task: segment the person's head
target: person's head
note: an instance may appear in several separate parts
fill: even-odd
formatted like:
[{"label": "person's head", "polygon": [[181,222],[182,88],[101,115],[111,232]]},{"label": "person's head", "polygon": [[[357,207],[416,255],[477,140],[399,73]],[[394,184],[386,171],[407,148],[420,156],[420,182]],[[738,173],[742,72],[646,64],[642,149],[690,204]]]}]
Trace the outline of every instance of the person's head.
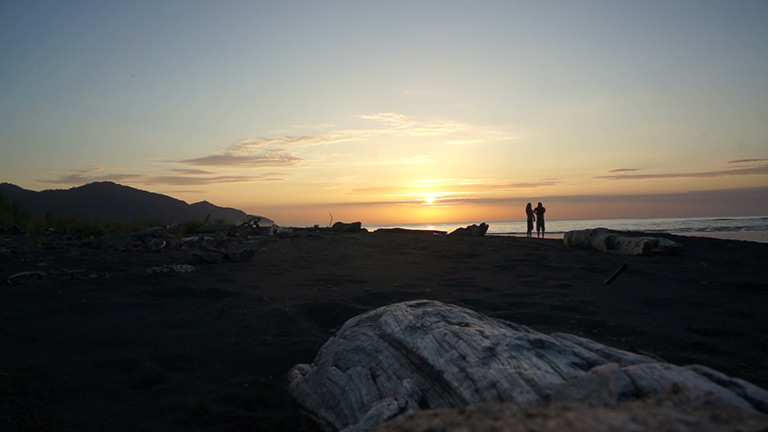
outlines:
[{"label": "person's head", "polygon": [[542,207],[542,202],[538,202],[538,207]]},{"label": "person's head", "polygon": [[530,202],[528,203],[527,204],[526,209],[530,209],[532,206]]}]

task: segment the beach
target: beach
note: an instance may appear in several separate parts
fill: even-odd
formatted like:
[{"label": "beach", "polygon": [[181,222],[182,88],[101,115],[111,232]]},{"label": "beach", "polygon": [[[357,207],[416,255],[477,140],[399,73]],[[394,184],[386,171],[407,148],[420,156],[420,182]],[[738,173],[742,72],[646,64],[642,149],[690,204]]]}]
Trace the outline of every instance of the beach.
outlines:
[{"label": "beach", "polygon": [[[768,243],[768,232],[764,231],[745,231],[741,232],[737,231],[725,232],[716,232],[694,231],[695,232],[675,233],[670,233],[678,236],[701,237],[726,240],[751,241],[750,242]],[[562,240],[564,236],[564,233],[546,233],[544,238],[551,239]],[[525,238],[527,236],[523,234],[510,234],[513,236],[521,238]],[[536,237],[535,232],[532,237]]]},{"label": "beach", "polygon": [[768,243],[768,232],[764,231],[745,231],[741,232],[737,231],[735,232],[688,232],[683,235],[690,236],[705,237],[721,239],[740,240],[764,243]]},{"label": "beach", "polygon": [[[768,316],[768,282],[765,277],[768,244],[702,237],[663,235],[683,245],[688,255],[639,257],[565,248],[561,238],[532,239],[509,236],[457,237],[420,232],[365,232],[350,234],[305,231],[282,237],[268,236],[254,240],[255,255],[248,260],[189,264],[189,252],[182,249],[141,252],[73,247],[17,247],[18,239],[4,238],[0,263],[0,424],[4,430],[228,431],[237,430],[284,431],[311,430],[288,395],[286,374],[294,364],[311,362],[320,348],[348,319],[377,307],[408,300],[431,299],[466,307],[492,317],[522,324],[544,333],[565,332],[583,336],[614,347],[655,357],[677,365],[700,364],[768,388]],[[627,269],[608,286],[603,282],[624,263]],[[28,271],[27,277],[7,278]]]}]

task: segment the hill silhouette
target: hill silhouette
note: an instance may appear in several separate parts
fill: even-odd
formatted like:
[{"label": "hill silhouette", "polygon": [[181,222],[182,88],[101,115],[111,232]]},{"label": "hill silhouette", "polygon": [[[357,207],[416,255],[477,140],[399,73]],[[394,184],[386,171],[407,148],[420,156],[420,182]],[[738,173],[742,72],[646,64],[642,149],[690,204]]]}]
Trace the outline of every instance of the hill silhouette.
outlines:
[{"label": "hill silhouette", "polygon": [[17,202],[19,211],[37,217],[45,217],[48,213],[56,220],[70,218],[89,221],[104,221],[128,223],[138,221],[156,221],[160,223],[177,223],[205,219],[209,214],[211,220],[221,219],[231,223],[239,223],[248,219],[249,215],[239,209],[219,207],[206,201],[190,204],[168,196],[110,182],[96,182],[64,190],[31,191],[9,183],[0,183],[0,192],[7,200]]}]

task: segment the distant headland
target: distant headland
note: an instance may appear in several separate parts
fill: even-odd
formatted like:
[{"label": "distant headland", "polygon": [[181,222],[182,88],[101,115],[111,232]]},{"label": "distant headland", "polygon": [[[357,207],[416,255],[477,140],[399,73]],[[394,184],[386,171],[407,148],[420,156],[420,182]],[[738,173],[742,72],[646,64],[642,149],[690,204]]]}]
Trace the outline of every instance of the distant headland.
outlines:
[{"label": "distant headland", "polygon": [[191,204],[168,196],[110,182],[95,182],[72,188],[37,191],[28,190],[9,183],[0,183],[0,198],[6,205],[10,213],[14,212],[32,217],[56,220],[73,219],[71,220],[129,223],[140,221],[150,221],[163,224],[183,222],[208,218],[229,223],[239,224],[249,219],[249,215],[238,209],[217,206],[207,201],[203,201]]}]

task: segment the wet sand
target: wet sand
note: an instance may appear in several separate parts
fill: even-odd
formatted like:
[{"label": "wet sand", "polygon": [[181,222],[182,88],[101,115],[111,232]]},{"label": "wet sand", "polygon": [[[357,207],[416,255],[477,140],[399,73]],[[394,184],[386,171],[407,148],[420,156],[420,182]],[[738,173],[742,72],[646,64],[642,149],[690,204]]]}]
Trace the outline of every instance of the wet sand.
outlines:
[{"label": "wet sand", "polygon": [[705,237],[721,239],[740,240],[764,243],[768,243],[768,231],[734,231],[730,232],[691,232],[683,234],[687,236]]},{"label": "wet sand", "polygon": [[[0,281],[19,271],[42,271],[46,274],[0,286],[0,423],[2,430],[53,431],[155,430],[162,431],[304,430],[299,414],[288,395],[286,373],[294,364],[311,362],[320,347],[347,319],[374,308],[395,302],[425,298],[461,305],[493,317],[513,321],[544,332],[570,332],[611,346],[655,356],[676,364],[702,364],[768,388],[768,280],[765,276],[768,244],[697,237],[673,237],[689,251],[689,257],[630,257],[564,248],[561,240],[506,237],[458,238],[417,233],[304,234],[300,237],[259,241],[257,254],[251,261],[196,265],[194,272],[147,274],[151,266],[185,263],[187,252],[136,253],[70,248],[43,250],[5,250],[0,257]],[[602,282],[624,263],[628,269],[609,286]]]},{"label": "wet sand", "polygon": [[[695,231],[697,232],[675,233],[670,233],[677,236],[702,237],[727,240],[735,240],[768,243],[768,231],[739,231],[717,232]],[[545,238],[563,240],[564,234],[562,233],[547,233]],[[525,235],[513,235],[514,237],[525,238]],[[500,235],[498,234],[488,234],[491,235]],[[536,237],[534,232],[533,238]]]}]

